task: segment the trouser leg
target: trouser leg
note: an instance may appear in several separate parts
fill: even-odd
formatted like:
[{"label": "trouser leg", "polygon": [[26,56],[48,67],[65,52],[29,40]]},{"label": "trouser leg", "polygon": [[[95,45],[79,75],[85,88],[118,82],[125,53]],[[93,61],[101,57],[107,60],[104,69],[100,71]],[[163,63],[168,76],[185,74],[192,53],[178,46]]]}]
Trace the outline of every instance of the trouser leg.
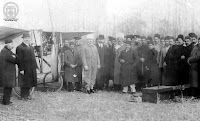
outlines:
[{"label": "trouser leg", "polygon": [[3,103],[7,104],[11,102],[10,101],[12,91],[12,87],[4,87],[3,94]]},{"label": "trouser leg", "polygon": [[68,91],[73,91],[74,90],[72,82],[68,82]]},{"label": "trouser leg", "polygon": [[123,92],[126,93],[128,92],[128,86],[124,86],[123,88]]},{"label": "trouser leg", "polygon": [[24,98],[28,98],[26,97],[30,96],[30,91],[29,93],[30,87],[21,87],[21,97]]},{"label": "trouser leg", "polygon": [[136,84],[132,84],[131,86],[130,84],[131,92],[136,92],[135,85]]}]

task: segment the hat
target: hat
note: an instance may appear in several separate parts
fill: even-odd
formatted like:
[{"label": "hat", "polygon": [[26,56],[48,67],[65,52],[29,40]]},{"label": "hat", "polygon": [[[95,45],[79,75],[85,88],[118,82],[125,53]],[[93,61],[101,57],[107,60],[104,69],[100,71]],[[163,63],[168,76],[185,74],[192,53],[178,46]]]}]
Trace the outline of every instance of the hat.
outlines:
[{"label": "hat", "polygon": [[132,35],[126,35],[126,40],[128,38],[132,39]]},{"label": "hat", "polygon": [[144,36],[142,36],[141,39],[146,39],[146,37]]},{"label": "hat", "polygon": [[179,34],[177,38],[182,38],[180,39],[184,40],[184,37],[181,33],[180,36]]},{"label": "hat", "polygon": [[28,33],[24,33],[22,37],[23,38],[30,37],[29,33],[27,32]]},{"label": "hat", "polygon": [[74,37],[75,40],[80,40],[82,38],[78,37]]},{"label": "hat", "polygon": [[70,44],[68,45],[74,45],[76,44],[72,41],[68,43]]},{"label": "hat", "polygon": [[94,41],[95,38],[93,34],[88,34],[86,38],[89,39],[93,39]]},{"label": "hat", "polygon": [[116,36],[116,38],[124,38],[124,34],[122,33],[117,33]]},{"label": "hat", "polygon": [[140,35],[135,35],[136,38],[140,38]]},{"label": "hat", "polygon": [[155,39],[155,37],[160,38],[160,35],[159,34],[155,34],[154,37]]},{"label": "hat", "polygon": [[116,38],[109,36],[108,39],[109,37],[109,41],[116,40]]},{"label": "hat", "polygon": [[187,39],[191,39],[190,38],[189,36],[185,36],[185,40]]},{"label": "hat", "polygon": [[101,40],[105,39],[104,36],[105,35],[99,35],[99,40]]},{"label": "hat", "polygon": [[191,37],[195,37],[196,34],[194,33],[189,33],[188,36]]},{"label": "hat", "polygon": [[148,40],[152,41],[152,37],[147,37],[147,41]]},{"label": "hat", "polygon": [[153,40],[151,40],[147,42],[148,45],[151,44],[153,45],[153,43],[154,45]]},{"label": "hat", "polygon": [[127,44],[131,45],[131,41],[126,41],[125,44]]},{"label": "hat", "polygon": [[165,36],[164,40],[169,40],[170,38],[170,36]]},{"label": "hat", "polygon": [[5,44],[11,43],[14,42],[10,39],[6,39],[8,40],[5,40]]}]

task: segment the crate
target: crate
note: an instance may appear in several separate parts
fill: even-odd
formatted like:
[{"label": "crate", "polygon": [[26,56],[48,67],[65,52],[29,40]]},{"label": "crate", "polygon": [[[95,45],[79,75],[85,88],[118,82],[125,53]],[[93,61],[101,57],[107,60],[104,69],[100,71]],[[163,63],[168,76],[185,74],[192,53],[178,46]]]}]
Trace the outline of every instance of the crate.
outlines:
[{"label": "crate", "polygon": [[185,88],[189,88],[189,85],[183,85],[185,86],[180,87],[182,86],[157,86],[145,88],[142,89],[142,102],[158,103],[163,100],[173,99],[175,95],[175,93],[179,90],[184,87]]}]

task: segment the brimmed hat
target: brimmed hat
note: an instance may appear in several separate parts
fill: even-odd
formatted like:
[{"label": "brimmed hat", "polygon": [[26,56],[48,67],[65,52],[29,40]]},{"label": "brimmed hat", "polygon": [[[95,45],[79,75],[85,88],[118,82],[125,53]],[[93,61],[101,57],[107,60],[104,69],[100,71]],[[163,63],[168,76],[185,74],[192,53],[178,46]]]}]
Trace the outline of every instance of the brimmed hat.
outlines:
[{"label": "brimmed hat", "polygon": [[181,33],[180,36],[179,34],[177,38],[182,38],[180,39],[184,40],[184,37]]},{"label": "brimmed hat", "polygon": [[101,40],[105,39],[104,36],[105,35],[99,35],[99,40]]},{"label": "brimmed hat", "polygon": [[8,40],[5,40],[5,44],[11,43],[14,42],[10,39],[6,39]]},{"label": "brimmed hat", "polygon": [[23,38],[30,37],[29,33],[24,33],[22,37]]}]

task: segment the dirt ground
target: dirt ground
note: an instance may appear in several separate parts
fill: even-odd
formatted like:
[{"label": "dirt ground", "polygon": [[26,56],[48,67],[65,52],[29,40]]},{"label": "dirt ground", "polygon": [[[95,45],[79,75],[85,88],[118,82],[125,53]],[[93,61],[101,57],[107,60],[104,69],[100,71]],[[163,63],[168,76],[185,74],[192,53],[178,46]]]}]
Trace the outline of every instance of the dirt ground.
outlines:
[{"label": "dirt ground", "polygon": [[190,121],[200,121],[200,100],[186,101],[183,103],[167,102],[169,103],[164,102],[157,104],[138,102],[128,102],[130,95],[128,94],[123,94],[116,92],[109,92],[103,91],[93,94],[89,95],[81,92],[68,92],[64,91],[56,92],[43,92],[35,91],[33,95],[34,100],[26,101],[19,100],[13,93],[12,99],[13,105],[9,106],[0,105],[0,120],[3,121],[175,121],[179,120]]}]

